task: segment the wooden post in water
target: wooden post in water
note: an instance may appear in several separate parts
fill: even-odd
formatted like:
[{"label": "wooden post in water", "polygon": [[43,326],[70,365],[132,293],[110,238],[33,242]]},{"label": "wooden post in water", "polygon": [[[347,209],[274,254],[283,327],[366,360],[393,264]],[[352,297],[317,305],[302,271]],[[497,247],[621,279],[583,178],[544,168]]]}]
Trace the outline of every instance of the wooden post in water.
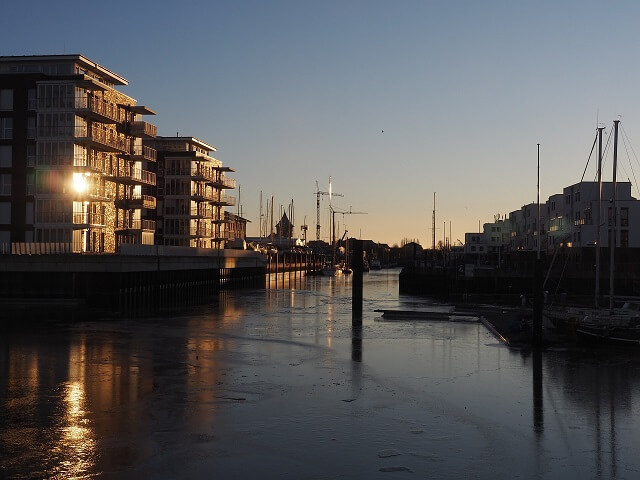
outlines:
[{"label": "wooden post in water", "polygon": [[363,301],[363,243],[361,239],[353,240],[353,249],[352,260],[353,264],[352,285],[352,325],[362,325]]}]

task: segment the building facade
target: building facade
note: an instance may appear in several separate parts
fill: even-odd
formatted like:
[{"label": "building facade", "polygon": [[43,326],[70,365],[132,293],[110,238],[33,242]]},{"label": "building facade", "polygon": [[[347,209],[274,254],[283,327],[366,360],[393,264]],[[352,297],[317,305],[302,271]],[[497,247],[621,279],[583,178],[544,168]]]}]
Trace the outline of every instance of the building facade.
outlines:
[{"label": "building facade", "polygon": [[[142,115],[155,114],[151,109],[137,105],[136,100],[115,89],[127,85],[126,79],[81,55],[0,57],[0,245],[35,244],[51,249],[78,252],[116,252],[123,243],[153,244],[155,225],[150,212],[156,208],[156,198],[151,193],[155,187],[156,177],[149,167],[155,160],[155,151],[142,145],[143,138],[155,137],[157,127],[142,120]],[[144,187],[150,187],[147,194],[142,193]]]},{"label": "building facade", "polygon": [[144,141],[144,145],[157,150],[157,186],[158,208],[156,214],[156,244],[163,245],[185,246],[205,248],[224,248],[225,238],[225,226],[224,206],[235,206],[235,198],[226,194],[226,190],[235,188],[236,181],[225,174],[234,171],[210,155],[217,150],[212,146],[194,137],[177,137],[158,137]]}]

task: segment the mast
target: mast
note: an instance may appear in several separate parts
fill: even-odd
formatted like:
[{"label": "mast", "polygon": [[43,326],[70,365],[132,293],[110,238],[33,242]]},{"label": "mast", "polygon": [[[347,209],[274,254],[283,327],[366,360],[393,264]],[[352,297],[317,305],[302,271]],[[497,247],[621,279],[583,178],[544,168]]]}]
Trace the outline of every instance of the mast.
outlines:
[{"label": "mast", "polygon": [[610,292],[609,305],[610,313],[613,313],[614,299],[614,267],[616,239],[617,219],[617,206],[616,201],[617,179],[617,158],[618,136],[619,120],[614,120],[614,139],[613,162],[613,188],[611,214],[612,218],[611,224],[611,231],[609,249],[610,247]]},{"label": "mast", "polygon": [[436,236],[436,192],[434,192],[433,199],[433,204],[432,225],[432,247],[434,258],[435,259]]},{"label": "mast", "polygon": [[540,145],[538,142],[537,147],[537,238],[537,255],[536,257],[538,261],[540,260],[541,240],[541,222],[540,215],[541,211],[540,204]]},{"label": "mast", "polygon": [[601,221],[602,199],[602,135],[603,127],[597,127],[598,143],[598,165],[597,169],[598,187],[598,205],[596,213],[596,246],[595,259],[596,263],[595,284],[595,294],[594,305],[597,310],[599,308],[600,286],[600,254],[601,232]]}]

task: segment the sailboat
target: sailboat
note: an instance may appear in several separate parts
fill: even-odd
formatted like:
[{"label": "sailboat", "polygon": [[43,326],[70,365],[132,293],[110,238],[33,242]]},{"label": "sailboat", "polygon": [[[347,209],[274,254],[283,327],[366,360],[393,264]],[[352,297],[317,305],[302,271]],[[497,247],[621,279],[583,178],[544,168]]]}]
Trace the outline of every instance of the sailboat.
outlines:
[{"label": "sailboat", "polygon": [[609,240],[610,264],[609,278],[610,282],[609,295],[609,309],[604,309],[599,306],[600,288],[600,215],[602,203],[602,177],[601,173],[602,157],[602,128],[598,128],[599,152],[598,164],[599,202],[597,216],[595,294],[595,304],[593,308],[572,307],[564,310],[556,310],[547,315],[556,325],[560,323],[575,325],[575,332],[583,337],[608,342],[619,342],[631,344],[640,344],[640,302],[626,302],[620,307],[614,307],[614,294],[616,231],[618,223],[616,191],[617,153],[619,120],[615,120],[614,125],[613,177],[613,186],[611,230],[612,233]]}]

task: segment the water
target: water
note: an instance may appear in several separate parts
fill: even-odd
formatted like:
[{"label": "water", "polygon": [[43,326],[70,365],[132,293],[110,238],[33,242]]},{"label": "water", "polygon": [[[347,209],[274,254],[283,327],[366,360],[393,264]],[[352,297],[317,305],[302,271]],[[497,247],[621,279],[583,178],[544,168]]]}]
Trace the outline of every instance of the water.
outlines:
[{"label": "water", "polygon": [[219,303],[178,315],[141,319],[63,323],[2,334],[0,341],[0,478],[289,478],[293,479],[380,478],[638,478],[640,474],[639,420],[640,366],[636,352],[579,353],[547,352],[540,357],[507,350],[481,324],[383,321],[373,309],[425,307],[423,298],[398,297],[397,270],[365,273],[363,328],[351,328],[350,278],[309,278],[292,282],[289,289],[236,291],[221,295]]}]

